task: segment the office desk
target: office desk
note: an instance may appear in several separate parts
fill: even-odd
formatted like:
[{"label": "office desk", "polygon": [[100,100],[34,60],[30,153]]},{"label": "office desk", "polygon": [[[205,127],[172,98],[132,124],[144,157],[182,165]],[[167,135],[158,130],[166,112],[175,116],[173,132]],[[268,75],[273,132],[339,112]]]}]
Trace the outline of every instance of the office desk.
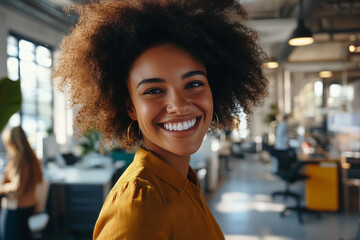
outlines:
[{"label": "office desk", "polygon": [[323,162],[331,162],[338,163],[340,162],[340,158],[339,156],[335,156],[331,154],[324,152],[326,153],[316,154],[297,154],[297,158],[301,161],[308,162],[312,162],[316,163]]},{"label": "office desk", "polygon": [[103,203],[112,186],[112,178],[116,170],[115,168],[96,168],[88,169],[72,167],[67,167],[65,168],[59,168],[44,171],[44,175],[48,178],[51,183],[49,199],[48,210],[53,221],[53,226],[56,230],[73,231],[92,231]]},{"label": "office desk", "polygon": [[314,210],[325,211],[338,211],[339,207],[339,170],[338,166],[340,161],[340,158],[326,154],[322,155],[310,155],[298,154],[297,156],[299,160],[304,162],[305,166],[305,172],[309,177],[306,182],[305,199],[307,208]]},{"label": "office desk", "polygon": [[44,170],[44,174],[51,184],[70,185],[100,185],[104,187],[104,191],[102,195],[105,198],[109,192],[111,188],[111,179],[114,174],[116,169],[112,167],[102,168],[85,168],[69,167],[64,168],[60,168],[48,170]]}]

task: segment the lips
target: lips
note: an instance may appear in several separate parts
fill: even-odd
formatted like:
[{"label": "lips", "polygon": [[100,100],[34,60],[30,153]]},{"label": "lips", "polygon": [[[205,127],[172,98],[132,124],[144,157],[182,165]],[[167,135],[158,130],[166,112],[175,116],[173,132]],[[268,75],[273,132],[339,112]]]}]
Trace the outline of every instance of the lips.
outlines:
[{"label": "lips", "polygon": [[197,120],[196,118],[188,120],[179,122],[164,123],[163,126],[166,130],[173,131],[185,131],[191,128],[196,124]]}]

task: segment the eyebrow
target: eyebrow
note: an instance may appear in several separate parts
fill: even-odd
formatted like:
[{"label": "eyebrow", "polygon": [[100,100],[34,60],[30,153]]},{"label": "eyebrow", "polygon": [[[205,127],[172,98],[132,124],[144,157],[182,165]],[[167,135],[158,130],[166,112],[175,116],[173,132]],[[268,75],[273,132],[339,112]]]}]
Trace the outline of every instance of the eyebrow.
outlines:
[{"label": "eyebrow", "polygon": [[[166,81],[160,78],[150,78],[148,79],[144,79],[138,83],[137,88],[142,85],[148,83],[162,83]],[[183,74],[181,78],[184,80],[184,79],[197,75],[202,75],[206,77],[207,77],[205,73],[202,71],[198,70],[196,71],[191,71],[184,74]]]},{"label": "eyebrow", "polygon": [[166,82],[162,79],[158,78],[151,78],[147,79],[144,79],[138,83],[137,88],[142,85],[148,83],[153,83]]},{"label": "eyebrow", "polygon": [[206,77],[207,77],[205,73],[202,71],[198,70],[196,71],[192,71],[188,72],[183,75],[182,74],[182,79],[184,79],[197,75],[202,75]]}]

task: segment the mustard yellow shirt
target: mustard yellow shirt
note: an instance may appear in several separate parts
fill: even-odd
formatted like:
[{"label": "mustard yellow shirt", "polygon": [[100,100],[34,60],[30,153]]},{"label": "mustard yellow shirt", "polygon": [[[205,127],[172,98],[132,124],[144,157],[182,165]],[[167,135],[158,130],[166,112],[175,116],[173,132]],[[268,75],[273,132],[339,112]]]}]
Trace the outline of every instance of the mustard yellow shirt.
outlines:
[{"label": "mustard yellow shirt", "polygon": [[172,167],[150,152],[143,149],[139,148],[132,163],[119,179],[109,194],[98,217],[94,231],[93,238],[99,240],[113,240],[117,239],[140,240],[155,240],[159,239],[184,240],[192,239],[201,240],[201,239],[212,240],[224,239],[223,234],[201,195],[199,184],[195,172],[189,167],[188,178],[185,178]]}]

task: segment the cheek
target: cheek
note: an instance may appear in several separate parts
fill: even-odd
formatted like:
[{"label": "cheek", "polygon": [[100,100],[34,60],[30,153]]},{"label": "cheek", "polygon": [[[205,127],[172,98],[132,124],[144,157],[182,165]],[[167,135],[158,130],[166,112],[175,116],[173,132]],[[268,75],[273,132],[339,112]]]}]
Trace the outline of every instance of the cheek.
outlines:
[{"label": "cheek", "polygon": [[209,90],[205,91],[197,96],[195,105],[205,113],[205,118],[204,120],[206,125],[210,126],[213,116],[213,100],[210,88]]},{"label": "cheek", "polygon": [[200,95],[202,96],[198,99],[200,105],[201,105],[205,112],[207,112],[212,118],[213,106],[213,101],[212,94],[210,89],[207,90],[207,91]]},{"label": "cheek", "polygon": [[149,101],[141,101],[143,102],[138,102],[138,104],[136,106],[137,117],[143,124],[147,124],[152,123],[159,109],[159,104],[154,104],[153,102]]}]

